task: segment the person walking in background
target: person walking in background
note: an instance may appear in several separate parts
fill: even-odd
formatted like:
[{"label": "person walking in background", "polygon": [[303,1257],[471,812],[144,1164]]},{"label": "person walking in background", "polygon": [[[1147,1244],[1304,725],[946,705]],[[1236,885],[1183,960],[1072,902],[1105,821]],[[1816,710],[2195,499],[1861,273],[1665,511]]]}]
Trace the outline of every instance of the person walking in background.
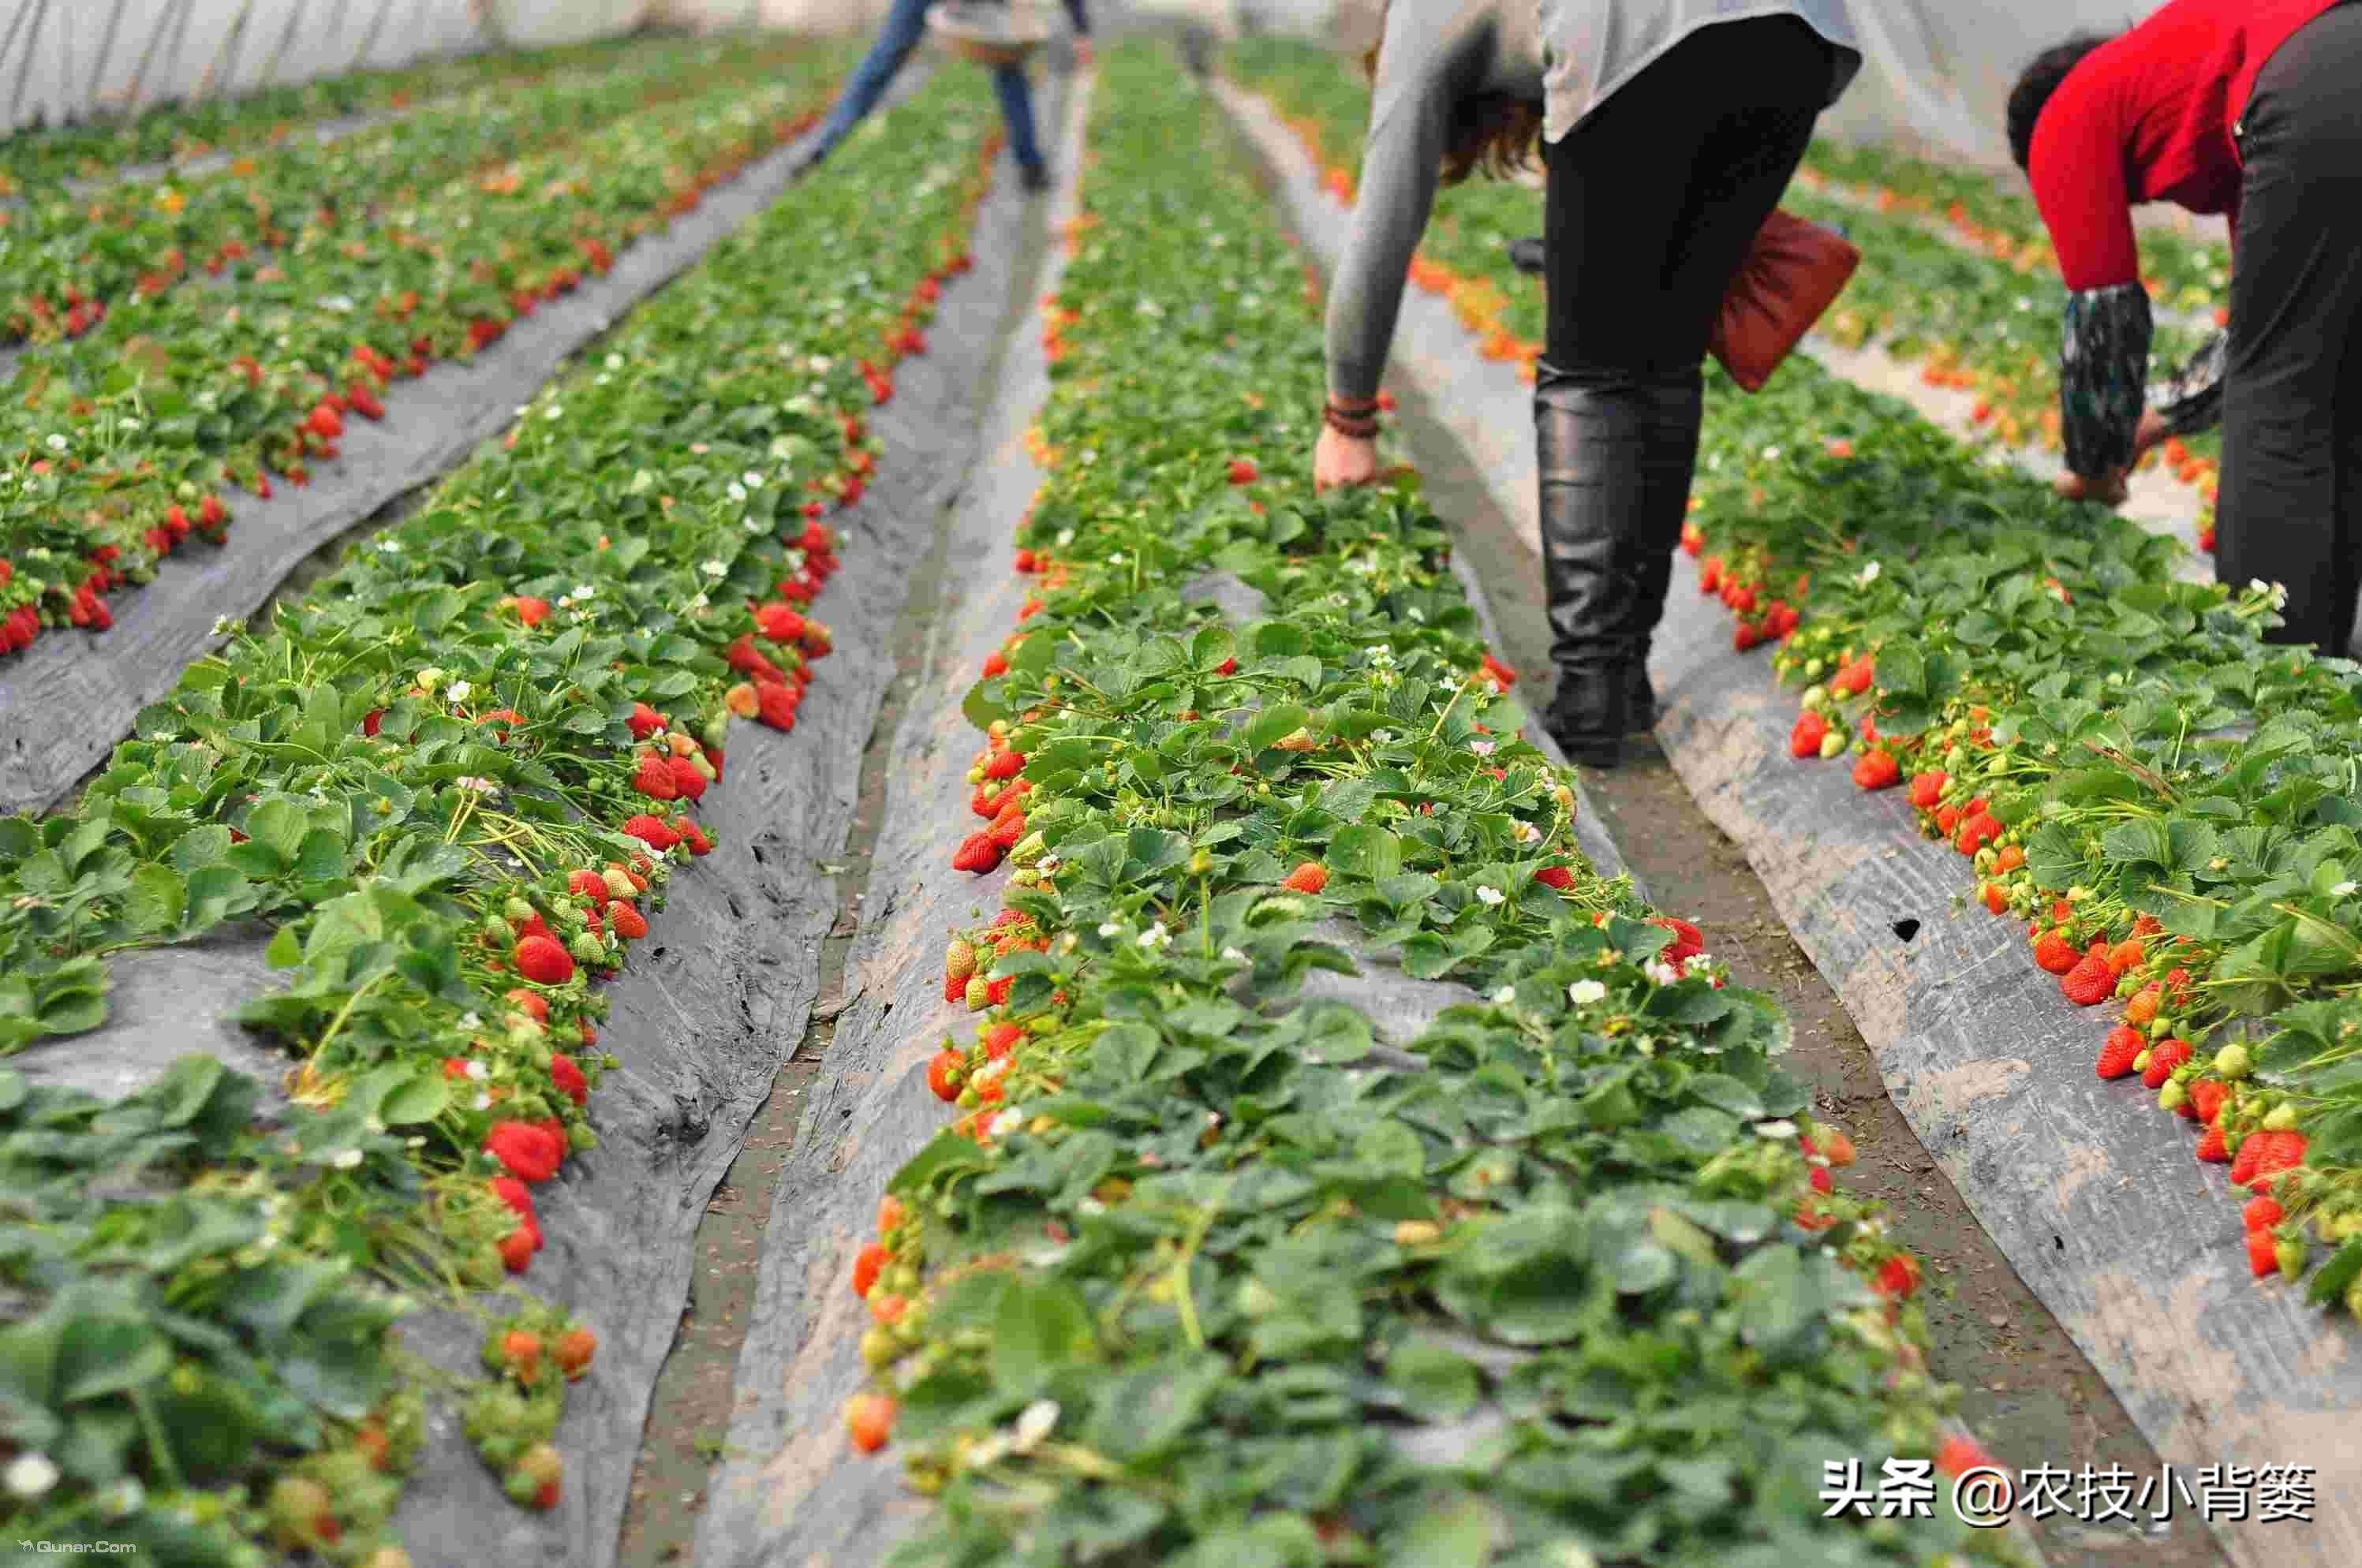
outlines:
[{"label": "person walking in background", "polygon": [[[2235,586],[2257,580],[2284,584],[2289,598],[2273,640],[2346,656],[2362,582],[2362,6],[2336,0],[2175,0],[2117,38],[2080,37],[2045,51],[2025,69],[2007,105],[2007,135],[2049,233],[2069,293],[2060,368],[2066,495],[2115,503],[2133,461],[2165,437],[2222,424],[2224,436],[2216,526],[2216,577]],[[2228,328],[2151,394],[2146,387],[2153,323],[2129,209],[2150,200],[2229,219],[2235,259]]]},{"label": "person walking in background", "polygon": [[1703,417],[1702,366],[1724,297],[1804,154],[1818,116],[1852,82],[1861,60],[1841,0],[1392,0],[1373,63],[1375,94],[1352,233],[1328,311],[1330,394],[1314,460],[1317,485],[1367,483],[1375,477],[1376,397],[1407,268],[1440,182],[1513,170],[1543,146],[1548,329],[1534,396],[1544,583],[1558,682],[1545,725],[1573,761],[1613,767],[1627,735],[1653,728],[1656,704],[1645,668],[1687,507]]},{"label": "person walking in background", "polygon": [[[806,169],[820,162],[872,111],[922,39],[931,0],[891,0],[885,22],[803,159]],[[1049,171],[1038,139],[1025,66],[1021,62],[993,68],[994,84],[1011,148],[1025,190],[1039,192],[1049,188]],[[1077,59],[1087,64],[1089,57],[1089,25],[1084,0],[1061,0],[1076,36]]]}]

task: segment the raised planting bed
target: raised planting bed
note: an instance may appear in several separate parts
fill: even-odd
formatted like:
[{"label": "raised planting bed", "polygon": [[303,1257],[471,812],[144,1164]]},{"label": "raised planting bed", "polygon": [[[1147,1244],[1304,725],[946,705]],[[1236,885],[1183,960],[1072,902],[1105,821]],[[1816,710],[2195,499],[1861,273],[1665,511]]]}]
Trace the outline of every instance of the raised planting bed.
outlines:
[{"label": "raised planting bed", "polygon": [[[2362,1551],[2361,1477],[2332,1434],[2361,1400],[2345,1315],[2362,1259],[2340,1038],[2350,977],[2335,932],[2350,931],[2352,669],[2258,644],[2271,598],[2181,580],[2182,548],[1984,459],[1910,415],[1799,360],[1753,399],[1714,381],[1691,542],[1651,665],[1666,712],[1658,735],[1701,806],[1746,849],[1801,944],[1848,1003],[1904,1113],[2014,1265],[2103,1374],[2178,1477],[2154,1478],[2189,1513],[2209,1465],[2244,1504],[2203,1510],[2235,1562],[2343,1563]],[[1503,511],[1534,541],[1534,482],[1520,381],[1430,311],[1407,313],[1398,364],[1442,386]],[[1299,157],[1286,192],[1308,237],[1333,255],[1343,218]],[[1285,134],[1266,121],[1266,151],[1291,158]],[[2200,1163],[2229,1157],[2235,1187]],[[1775,683],[1807,687],[1804,712]]]},{"label": "raised planting bed", "polygon": [[[980,81],[933,90],[623,323],[597,359],[543,392],[515,426],[278,620],[193,668],[68,815],[0,820],[1,1128],[13,1246],[1,1268],[8,1539],[128,1542],[171,1563],[257,1564],[288,1556],[366,1567],[610,1563],[652,1386],[687,1295],[695,1223],[809,1011],[857,777],[904,586],[900,552],[973,455],[963,413],[1000,317],[1023,209],[1014,193],[984,202],[997,121]],[[237,1039],[241,1066],[267,1061],[232,1019],[284,1053],[268,1083],[181,1049],[207,1037]],[[78,1088],[85,1043],[111,1065],[100,1096]]]},{"label": "raised planting bed", "polygon": [[[491,243],[502,230],[550,259],[594,243],[601,271],[539,273],[529,313],[417,253],[375,262],[324,256],[330,272],[422,267],[436,272],[436,325],[337,308],[369,296],[396,314],[401,301],[359,280],[352,294],[272,284],[281,305],[257,318],[219,300],[174,295],[155,311],[190,310],[182,351],[153,383],[102,369],[99,358],[137,336],[121,312],[89,337],[57,351],[84,361],[75,374],[103,391],[79,420],[61,408],[35,463],[0,473],[0,533],[47,542],[16,551],[0,602],[39,635],[42,617],[115,628],[102,640],[47,634],[0,661],[0,711],[76,716],[75,722],[15,725],[0,745],[0,810],[54,804],[170,686],[179,670],[261,603],[295,563],[436,475],[503,424],[561,361],[783,190],[793,175],[792,149],[769,151],[818,109],[824,74],[814,68],[777,83],[778,117],[766,120],[745,96],[724,91],[707,103],[710,117],[669,127],[638,115],[544,160],[544,171],[601,171],[596,210],[485,193],[469,181],[445,192],[440,219]],[[270,442],[290,441],[277,482],[259,467],[243,477],[257,493],[221,499],[213,468],[219,434],[195,414],[234,408]],[[101,591],[157,575],[161,554],[208,531],[229,541],[222,551],[183,554],[149,591],[111,600]],[[708,148],[706,172],[683,186],[687,163],[696,145]],[[273,326],[312,352],[267,348]],[[234,351],[244,343],[273,356],[270,367]],[[392,379],[378,375],[397,350],[404,355]]]},{"label": "raised planting bed", "polygon": [[1316,303],[1215,106],[1154,50],[1110,50],[1093,100],[1087,182],[1043,313],[1049,392],[1033,426],[1004,401],[997,452],[953,540],[954,560],[1011,559],[1010,578],[979,573],[945,609],[926,681],[939,706],[912,709],[856,964],[860,981],[781,1188],[740,1383],[750,1394],[697,1544],[698,1562],[978,1563],[1043,1555],[1179,1563],[1920,1561],[2009,1558],[2010,1539],[1939,1517],[1872,1522],[1822,1517],[1824,1461],[1974,1463],[1919,1366],[1915,1266],[1828,1175],[1850,1152],[1774,1064],[1786,1025],[1769,999],[1728,987],[1691,926],[1653,914],[1576,852],[1572,780],[1518,737],[1527,716],[1488,660],[1440,527],[1407,488],[1318,500],[1300,472],[1321,378]]}]

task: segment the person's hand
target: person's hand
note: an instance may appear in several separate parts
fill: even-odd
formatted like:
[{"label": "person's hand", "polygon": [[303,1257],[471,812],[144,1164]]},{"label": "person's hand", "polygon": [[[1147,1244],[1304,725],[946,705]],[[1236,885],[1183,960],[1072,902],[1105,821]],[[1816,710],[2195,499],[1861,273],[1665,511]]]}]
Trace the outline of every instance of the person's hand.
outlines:
[{"label": "person's hand", "polygon": [[2134,445],[2134,454],[2136,461],[2169,437],[2170,430],[2165,418],[2155,410],[2145,410],[2137,425]]},{"label": "person's hand", "polygon": [[1345,436],[1325,424],[1317,441],[1314,458],[1314,476],[1317,492],[1333,488],[1363,486],[1375,482],[1380,475],[1375,440]]},{"label": "person's hand", "polygon": [[2125,470],[2118,470],[2102,479],[2089,480],[2071,471],[2062,473],[2054,482],[2054,491],[2067,500],[2091,502],[2113,507],[2123,503],[2129,494]]}]

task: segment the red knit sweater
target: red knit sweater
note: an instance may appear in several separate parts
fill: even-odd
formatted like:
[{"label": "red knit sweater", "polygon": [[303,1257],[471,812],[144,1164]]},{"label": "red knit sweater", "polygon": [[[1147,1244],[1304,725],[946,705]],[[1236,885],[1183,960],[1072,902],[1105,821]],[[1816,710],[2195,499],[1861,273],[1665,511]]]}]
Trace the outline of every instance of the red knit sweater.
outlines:
[{"label": "red knit sweater", "polygon": [[2093,51],[2072,70],[2042,111],[2031,145],[2028,175],[2070,290],[2102,288],[2137,282],[2140,265],[2129,208],[2136,203],[2167,200],[2199,214],[2225,215],[2236,228],[2243,171],[2232,135],[2261,69],[2281,44],[2338,0],[2171,0],[2147,20]]}]

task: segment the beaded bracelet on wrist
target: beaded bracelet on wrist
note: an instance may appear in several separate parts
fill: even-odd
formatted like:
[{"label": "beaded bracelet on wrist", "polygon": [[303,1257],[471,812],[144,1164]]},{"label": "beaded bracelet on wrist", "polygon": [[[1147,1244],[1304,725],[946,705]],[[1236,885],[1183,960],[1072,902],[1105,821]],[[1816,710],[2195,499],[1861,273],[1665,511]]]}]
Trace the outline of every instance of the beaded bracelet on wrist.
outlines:
[{"label": "beaded bracelet on wrist", "polygon": [[1374,439],[1379,430],[1375,401],[1347,403],[1332,398],[1324,405],[1323,421],[1329,428],[1351,438],[1364,440]]}]

